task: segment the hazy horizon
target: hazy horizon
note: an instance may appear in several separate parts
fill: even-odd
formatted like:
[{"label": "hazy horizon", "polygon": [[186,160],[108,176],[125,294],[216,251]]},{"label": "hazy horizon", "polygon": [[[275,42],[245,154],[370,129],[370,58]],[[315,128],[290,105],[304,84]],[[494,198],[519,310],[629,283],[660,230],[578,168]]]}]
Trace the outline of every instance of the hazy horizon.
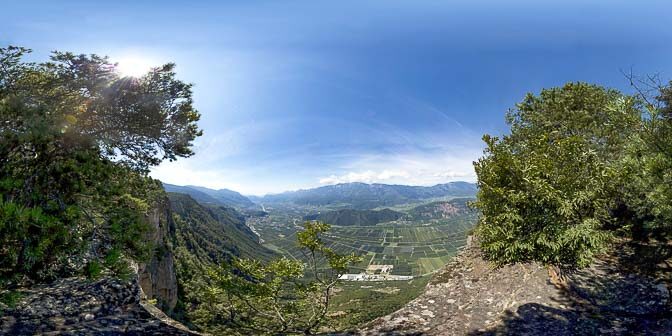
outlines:
[{"label": "hazy horizon", "polygon": [[505,133],[504,113],[528,93],[574,81],[586,81],[631,92],[622,71],[631,69],[640,74],[661,73],[672,67],[672,29],[668,29],[670,4],[664,1],[629,2],[625,1],[510,1],[504,2],[480,0],[439,3],[428,1],[344,1],[326,4],[311,1],[197,2],[164,1],[160,6],[147,1],[119,1],[111,4],[86,1],[20,1],[6,4],[0,25],[0,45],[19,45],[34,49],[33,60],[45,60],[52,49],[106,55],[130,72],[171,61],[176,63],[178,77],[194,84],[194,98],[204,135],[196,140],[194,157],[160,164],[150,175],[168,183],[232,189],[247,195],[258,195],[346,182],[429,185],[459,180],[475,181],[472,164],[482,153],[481,135]]},{"label": "hazy horizon", "polygon": [[372,183],[360,182],[342,182],[331,184],[325,184],[314,187],[304,188],[290,189],[278,192],[274,192],[262,194],[249,194],[241,192],[240,191],[228,188],[213,188],[205,186],[189,184],[185,185],[174,184],[163,181],[160,182],[181,187],[203,187],[214,190],[219,190],[224,189],[237,192],[244,196],[250,197],[264,197],[264,196],[281,194],[285,193],[317,188],[345,184],[355,183],[359,183],[371,185],[373,184],[394,185],[400,186],[423,187],[430,187],[443,184],[454,183],[466,183],[475,184],[475,181],[469,181],[457,180],[447,182],[428,185],[418,185],[400,184],[380,183],[376,182]]}]

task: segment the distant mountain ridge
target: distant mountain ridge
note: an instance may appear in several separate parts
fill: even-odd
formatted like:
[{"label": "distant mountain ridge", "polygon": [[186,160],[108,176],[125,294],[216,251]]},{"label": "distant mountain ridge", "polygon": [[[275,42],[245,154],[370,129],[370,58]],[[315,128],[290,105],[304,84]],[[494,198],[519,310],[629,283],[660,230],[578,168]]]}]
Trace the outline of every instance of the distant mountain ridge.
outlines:
[{"label": "distant mountain ridge", "polygon": [[366,209],[418,202],[428,199],[446,197],[475,197],[477,190],[476,184],[467,182],[453,182],[426,187],[420,186],[378,184],[370,184],[354,182],[325,186],[262,196],[251,196],[247,197],[235,191],[224,189],[217,190],[198,186],[179,186],[166,183],[163,184],[166,191],[188,194],[199,203],[209,205],[220,205],[232,207],[239,209],[249,209],[256,208],[258,204],[276,204],[287,203],[310,206],[332,206],[359,209]]},{"label": "distant mountain ridge", "polygon": [[190,195],[193,199],[202,204],[219,205],[227,206],[241,209],[245,209],[255,207],[255,204],[249,199],[238,192],[227,189],[222,189],[216,190],[198,186],[181,186],[163,183],[164,189],[169,192],[181,193]]},{"label": "distant mountain ridge", "polygon": [[328,205],[341,205],[361,209],[370,209],[382,206],[390,206],[418,201],[426,199],[445,197],[474,197],[477,191],[476,184],[467,182],[452,182],[428,187],[420,186],[355,183],[349,183],[325,186],[316,188],[280,193],[254,198],[258,203],[293,203],[301,205],[323,206]]}]

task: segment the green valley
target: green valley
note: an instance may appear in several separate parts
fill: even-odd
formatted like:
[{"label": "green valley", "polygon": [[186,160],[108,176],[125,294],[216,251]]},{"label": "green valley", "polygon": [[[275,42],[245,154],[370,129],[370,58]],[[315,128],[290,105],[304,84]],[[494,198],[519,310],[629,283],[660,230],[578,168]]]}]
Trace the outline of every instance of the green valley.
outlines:
[{"label": "green valley", "polygon": [[[474,199],[475,192],[468,193],[470,184],[459,183],[457,191],[453,186],[445,185],[442,192],[433,193],[439,188],[413,187],[420,191],[431,190],[404,203],[398,203],[397,187],[403,192],[413,189],[406,186],[372,186],[368,191],[365,184],[343,185],[338,187],[307,190],[300,193],[313,195],[321,200],[329,199],[332,203],[320,205],[306,205],[301,198],[296,203],[286,200],[261,203],[266,212],[248,217],[246,223],[260,235],[263,246],[278,253],[296,260],[305,260],[305,255],[296,240],[296,233],[302,231],[304,220],[319,220],[331,224],[331,228],[322,238],[326,246],[341,254],[354,253],[362,257],[362,261],[350,267],[346,277],[362,281],[342,281],[335,290],[329,314],[336,328],[344,330],[356,328],[361,324],[397,310],[422,292],[433,273],[440,269],[453,258],[460,248],[466,244],[467,236],[476,224],[478,213],[467,205]],[[381,194],[363,203],[364,198],[380,192],[384,190],[395,202]],[[362,209],[363,204],[376,205],[376,208]],[[343,190],[351,189],[357,192],[344,195]],[[388,207],[378,205],[389,203],[395,204]]]},{"label": "green valley", "polygon": [[[355,253],[362,256],[364,260],[350,270],[354,273],[365,272],[370,265],[393,265],[390,275],[421,276],[429,274],[440,268],[452,258],[459,248],[465,244],[467,234],[476,223],[477,213],[467,207],[468,198],[456,198],[448,201],[430,202],[413,206],[405,212],[388,211],[400,214],[397,219],[371,225],[349,225],[346,220],[339,218],[339,223],[346,225],[333,225],[329,233],[324,239],[328,246],[341,253]],[[295,242],[294,235],[301,227],[303,221],[302,208],[297,206],[285,208],[274,206],[267,216],[249,218],[248,223],[260,233],[264,246],[283,254],[299,259],[303,257]],[[358,216],[346,216],[354,221],[362,218]],[[303,212],[312,212],[315,208],[304,208]],[[343,209],[336,212],[327,212],[328,214],[341,213]]]}]

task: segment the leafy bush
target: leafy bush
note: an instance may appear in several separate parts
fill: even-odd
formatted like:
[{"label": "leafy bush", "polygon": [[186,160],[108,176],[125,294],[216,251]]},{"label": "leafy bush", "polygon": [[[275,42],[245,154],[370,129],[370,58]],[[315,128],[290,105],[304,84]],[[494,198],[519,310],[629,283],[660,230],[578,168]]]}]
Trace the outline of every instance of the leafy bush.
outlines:
[{"label": "leafy bush", "polygon": [[625,176],[621,172],[627,146],[640,129],[642,120],[636,99],[593,85],[572,82],[563,87],[544,90],[537,96],[530,94],[507,115],[507,121],[511,127],[511,133],[502,137],[483,136],[486,143],[485,155],[475,163],[479,189],[475,206],[483,213],[476,231],[485,256],[498,264],[528,261],[535,261],[562,266],[584,266],[606,246],[612,233],[606,226],[619,224],[613,213],[621,196]]},{"label": "leafy bush", "polygon": [[649,82],[650,89],[654,89],[659,93],[654,97],[649,97],[642,89],[638,95],[644,108],[646,117],[643,122],[641,131],[636,134],[628,147],[628,154],[624,161],[623,173],[628,182],[625,186],[624,201],[632,218],[629,224],[636,239],[647,239],[650,233],[660,239],[667,239],[672,231],[672,81],[665,85]]}]

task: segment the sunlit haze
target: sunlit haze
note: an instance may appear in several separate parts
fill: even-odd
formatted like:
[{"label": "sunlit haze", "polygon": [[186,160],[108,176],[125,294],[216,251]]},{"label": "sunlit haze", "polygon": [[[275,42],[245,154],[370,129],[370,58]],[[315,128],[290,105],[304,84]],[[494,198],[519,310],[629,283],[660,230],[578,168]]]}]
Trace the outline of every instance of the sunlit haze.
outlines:
[{"label": "sunlit haze", "polygon": [[341,1],[328,3],[311,1],[165,1],[160,4],[148,1],[15,1],[5,3],[0,19],[0,43],[26,46],[36,51],[31,57],[42,61],[51,49],[108,55],[123,75],[137,76],[162,63],[175,62],[178,78],[194,84],[194,102],[202,116],[199,124],[205,134],[196,140],[194,157],[163,163],[150,174],[168,183],[233,189],[246,194],[265,194],[344,182],[428,185],[458,180],[475,181],[472,163],[483,153],[482,134],[501,134],[507,129],[503,115],[528,93],[580,79],[630,92],[629,86],[621,71],[631,69],[640,74],[663,73],[672,68],[672,33],[669,1]]},{"label": "sunlit haze", "polygon": [[161,64],[153,64],[151,60],[142,56],[127,56],[117,60],[113,60],[113,62],[117,63],[117,69],[123,77],[124,76],[138,77],[147,73],[150,69]]}]

